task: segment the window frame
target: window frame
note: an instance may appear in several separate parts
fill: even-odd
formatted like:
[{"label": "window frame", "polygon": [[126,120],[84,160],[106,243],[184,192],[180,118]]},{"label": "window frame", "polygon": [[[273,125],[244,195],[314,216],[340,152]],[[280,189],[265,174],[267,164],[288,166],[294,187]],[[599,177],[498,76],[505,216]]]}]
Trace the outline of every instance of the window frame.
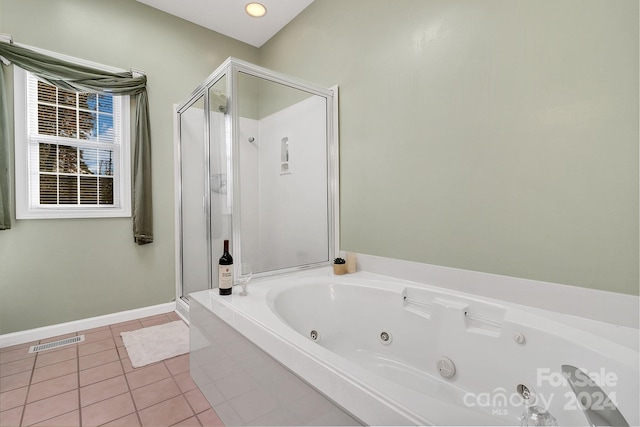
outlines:
[{"label": "window frame", "polygon": [[[120,124],[119,134],[120,138],[119,157],[115,163],[117,170],[114,174],[114,194],[119,193],[119,203],[115,205],[45,205],[38,203],[32,204],[31,189],[39,184],[33,180],[39,180],[39,171],[36,162],[30,162],[34,151],[33,144],[37,144],[38,139],[49,140],[53,143],[64,145],[72,140],[60,137],[40,138],[30,135],[29,124],[28,82],[30,73],[19,67],[14,65],[14,107],[15,157],[16,219],[97,218],[120,217],[131,217],[131,165],[130,97],[126,95],[114,96],[114,101],[120,97]],[[44,53],[62,58],[76,63],[110,71],[122,71],[114,68],[40,50]],[[83,145],[92,144],[90,140],[77,139],[75,145]],[[35,142],[30,142],[33,137]]]}]

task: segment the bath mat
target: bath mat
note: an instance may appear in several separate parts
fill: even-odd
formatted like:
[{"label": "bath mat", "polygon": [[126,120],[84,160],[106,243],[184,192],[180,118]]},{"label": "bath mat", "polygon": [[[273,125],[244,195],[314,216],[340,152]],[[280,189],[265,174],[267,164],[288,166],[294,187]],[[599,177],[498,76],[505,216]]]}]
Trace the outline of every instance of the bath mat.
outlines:
[{"label": "bath mat", "polygon": [[180,355],[185,354],[189,352],[189,327],[182,321],[173,321],[173,322],[145,328],[129,332],[124,332],[120,333],[129,356],[132,366],[136,368]]}]

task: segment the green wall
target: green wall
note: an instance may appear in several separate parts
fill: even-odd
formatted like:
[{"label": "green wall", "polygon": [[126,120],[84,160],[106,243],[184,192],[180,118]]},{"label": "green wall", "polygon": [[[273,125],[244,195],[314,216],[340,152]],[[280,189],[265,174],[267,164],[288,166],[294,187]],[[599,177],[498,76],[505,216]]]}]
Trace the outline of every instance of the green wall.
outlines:
[{"label": "green wall", "polygon": [[340,85],[341,189],[341,246],[343,250],[638,295],[638,216],[638,2],[634,0],[367,0],[318,0],[259,50],[130,0],[0,0],[0,33],[13,34],[15,41],[113,66],[143,69],[148,75],[152,130],[155,243],[139,247],[132,243],[130,219],[44,220],[15,220],[13,230],[0,232],[0,334],[167,302],[174,297],[173,105],[180,102],[230,55],[325,86]]},{"label": "green wall", "polygon": [[260,65],[326,86],[340,85],[341,225],[341,249],[350,251],[452,267],[637,295],[639,278],[638,179],[638,0],[318,0],[260,49]]},{"label": "green wall", "polygon": [[257,62],[257,49],[156,10],[132,0],[0,0],[0,33],[12,34],[15,41],[115,67],[141,69],[147,73],[151,120],[155,242],[149,245],[137,246],[133,243],[131,218],[68,220],[14,220],[12,230],[0,232],[0,334],[168,302],[175,298],[174,232],[173,105],[182,101],[230,55],[252,62]]}]

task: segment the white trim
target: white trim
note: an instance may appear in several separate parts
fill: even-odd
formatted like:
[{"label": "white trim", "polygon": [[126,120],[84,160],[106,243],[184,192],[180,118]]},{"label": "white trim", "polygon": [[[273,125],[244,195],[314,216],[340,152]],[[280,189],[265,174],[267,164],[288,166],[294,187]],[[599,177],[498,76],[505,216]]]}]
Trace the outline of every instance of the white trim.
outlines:
[{"label": "white trim", "polygon": [[58,324],[17,332],[0,335],[0,348],[26,343],[38,340],[95,328],[165,313],[174,312],[176,308],[176,302],[170,302],[131,310],[114,313]]},{"label": "white trim", "polygon": [[358,254],[358,269],[370,272],[459,291],[495,299],[598,321],[631,328],[639,328],[639,317],[640,297],[632,295],[513,277],[387,258],[369,255]]},{"label": "white trim", "polygon": [[[13,67],[14,93],[13,100],[14,112],[14,167],[16,220],[20,218],[22,214],[28,212],[29,190],[29,175],[28,154],[29,150],[28,145],[28,115],[26,95],[27,89],[27,72],[19,67]],[[16,146],[15,141],[21,141],[24,146],[21,150]]]}]

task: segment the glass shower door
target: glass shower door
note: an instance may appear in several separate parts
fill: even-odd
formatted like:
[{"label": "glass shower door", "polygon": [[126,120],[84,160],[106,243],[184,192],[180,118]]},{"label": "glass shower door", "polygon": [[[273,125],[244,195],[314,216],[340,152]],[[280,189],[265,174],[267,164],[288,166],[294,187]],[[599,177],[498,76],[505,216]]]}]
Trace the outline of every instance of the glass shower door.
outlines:
[{"label": "glass shower door", "polygon": [[294,269],[302,265],[321,265],[330,262],[330,213],[327,102],[327,97],[240,71],[237,75],[238,109],[238,141],[239,189],[240,249],[239,254],[242,262],[250,263],[254,273],[260,274],[287,269]]},{"label": "glass shower door", "polygon": [[205,160],[205,98],[203,94],[193,102],[185,111],[180,114],[180,147],[181,201],[180,223],[181,231],[181,281],[182,289],[181,296],[187,299],[189,293],[208,288],[209,274],[206,210],[205,201],[206,197]]},{"label": "glass shower door", "polygon": [[227,80],[225,74],[206,90],[194,97],[194,101],[179,114],[180,138],[180,258],[181,297],[188,301],[189,293],[217,287],[217,258],[222,252],[223,241],[231,236],[231,205],[227,188],[227,173],[230,159],[227,132],[229,124],[227,112]]}]

